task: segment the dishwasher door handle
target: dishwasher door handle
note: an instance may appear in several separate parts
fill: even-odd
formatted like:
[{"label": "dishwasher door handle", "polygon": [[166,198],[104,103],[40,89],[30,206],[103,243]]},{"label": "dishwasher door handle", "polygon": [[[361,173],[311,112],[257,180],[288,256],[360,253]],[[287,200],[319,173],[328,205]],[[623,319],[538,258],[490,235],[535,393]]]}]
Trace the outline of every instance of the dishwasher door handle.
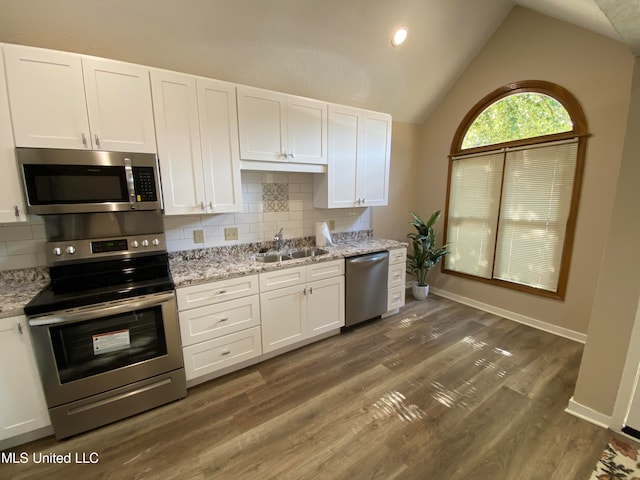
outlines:
[{"label": "dishwasher door handle", "polygon": [[349,263],[354,264],[365,264],[378,263],[385,260],[387,257],[387,252],[385,252],[375,255],[369,255],[349,260]]}]

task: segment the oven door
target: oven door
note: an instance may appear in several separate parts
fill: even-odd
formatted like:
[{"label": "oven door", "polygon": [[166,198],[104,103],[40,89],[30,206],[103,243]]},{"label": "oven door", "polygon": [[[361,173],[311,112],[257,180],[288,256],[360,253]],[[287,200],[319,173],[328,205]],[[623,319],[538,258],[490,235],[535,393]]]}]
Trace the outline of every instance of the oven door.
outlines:
[{"label": "oven door", "polygon": [[127,385],[160,374],[182,368],[183,364],[176,309],[175,294],[171,292],[136,297],[118,302],[76,309],[29,320],[36,357],[47,401],[50,408]]}]

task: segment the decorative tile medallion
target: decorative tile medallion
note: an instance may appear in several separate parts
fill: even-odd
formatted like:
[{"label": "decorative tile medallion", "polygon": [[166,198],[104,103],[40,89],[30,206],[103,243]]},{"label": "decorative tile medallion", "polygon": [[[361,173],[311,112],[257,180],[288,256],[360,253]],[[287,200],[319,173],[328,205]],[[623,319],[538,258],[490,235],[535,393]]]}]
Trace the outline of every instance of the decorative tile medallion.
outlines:
[{"label": "decorative tile medallion", "polygon": [[262,188],[263,212],[289,212],[289,185],[281,183],[263,183]]}]

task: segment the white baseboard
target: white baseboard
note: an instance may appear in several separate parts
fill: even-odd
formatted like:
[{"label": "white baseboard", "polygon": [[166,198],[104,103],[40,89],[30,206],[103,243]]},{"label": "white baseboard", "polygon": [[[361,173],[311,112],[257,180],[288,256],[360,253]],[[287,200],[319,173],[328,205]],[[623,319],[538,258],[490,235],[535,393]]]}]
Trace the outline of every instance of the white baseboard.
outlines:
[{"label": "white baseboard", "polygon": [[603,428],[608,429],[611,425],[612,417],[598,412],[575,401],[572,396],[570,400],[565,412]]},{"label": "white baseboard", "polygon": [[431,287],[429,290],[435,294],[478,309],[530,326],[537,329],[563,337],[583,344],[586,343],[587,335],[582,333],[561,327],[552,324],[510,311],[488,304],[443,290]]}]

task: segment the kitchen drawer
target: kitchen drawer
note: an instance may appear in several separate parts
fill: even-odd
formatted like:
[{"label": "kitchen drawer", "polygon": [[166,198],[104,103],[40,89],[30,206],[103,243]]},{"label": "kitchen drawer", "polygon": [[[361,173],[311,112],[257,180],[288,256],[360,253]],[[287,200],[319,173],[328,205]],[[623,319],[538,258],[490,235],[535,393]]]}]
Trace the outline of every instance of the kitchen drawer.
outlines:
[{"label": "kitchen drawer", "polygon": [[259,356],[262,354],[260,327],[252,328],[183,348],[185,371],[187,380],[192,380]]},{"label": "kitchen drawer", "polygon": [[185,287],[181,287],[176,290],[177,298],[178,310],[182,311],[189,309],[218,303],[252,295],[258,294],[258,275],[250,275],[252,276],[241,277]]},{"label": "kitchen drawer", "polygon": [[260,325],[260,307],[258,294],[247,297],[188,310],[179,313],[179,320],[182,343],[185,346],[220,337],[252,327]]},{"label": "kitchen drawer", "polygon": [[282,288],[306,283],[307,279],[307,266],[301,266],[299,267],[287,268],[280,270],[276,270],[259,274],[259,278],[260,292],[262,293]]},{"label": "kitchen drawer", "polygon": [[400,248],[398,249],[389,250],[389,264],[392,265],[398,264],[402,264],[406,263],[407,249],[405,248]]},{"label": "kitchen drawer", "polygon": [[405,282],[405,263],[400,263],[402,264],[389,265],[388,272],[388,289],[400,286],[404,286]]},{"label": "kitchen drawer", "polygon": [[392,288],[388,290],[387,312],[401,307],[405,305],[405,285]]},{"label": "kitchen drawer", "polygon": [[309,282],[341,275],[344,275],[345,269],[345,263],[344,259],[341,259],[332,261],[316,263],[307,266],[307,281]]}]

